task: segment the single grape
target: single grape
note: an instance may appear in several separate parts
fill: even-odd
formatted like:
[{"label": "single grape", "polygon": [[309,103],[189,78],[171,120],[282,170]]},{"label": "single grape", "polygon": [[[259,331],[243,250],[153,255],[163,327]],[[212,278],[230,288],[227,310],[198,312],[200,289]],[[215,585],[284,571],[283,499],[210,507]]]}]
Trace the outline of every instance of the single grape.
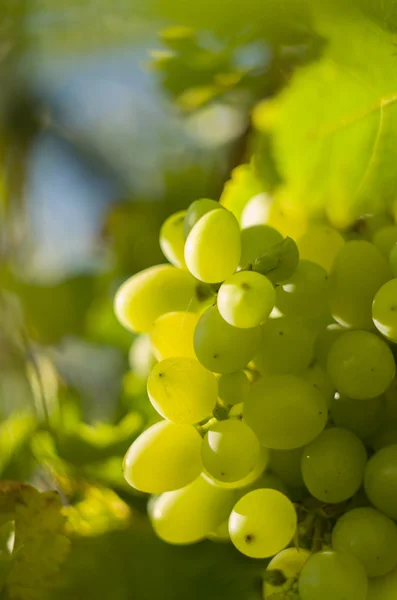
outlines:
[{"label": "single grape", "polygon": [[186,312],[178,311],[180,312],[170,312],[160,316],[154,322],[150,330],[150,339],[154,354],[158,360],[174,357],[191,357],[195,358],[195,354],[193,344],[194,332],[200,315],[196,313]]},{"label": "single grape", "polygon": [[216,479],[207,472],[203,472],[203,476],[214,485],[216,485],[225,489],[233,489],[238,490],[239,496],[255,488],[256,484],[264,474],[264,472],[268,465],[269,459],[269,450],[260,446],[259,451],[254,468],[250,471],[248,475],[237,481],[227,482]]},{"label": "single grape", "polygon": [[216,283],[225,280],[235,272],[240,260],[241,248],[240,231],[238,223],[233,214],[223,208],[222,210],[213,210],[206,214],[194,225],[187,238],[185,245],[185,262],[190,272],[199,280],[208,283]]},{"label": "single grape", "polygon": [[218,380],[218,396],[225,406],[233,406],[244,401],[248,394],[250,387],[250,383],[248,378],[244,371],[235,371],[237,372],[221,375]]},{"label": "single grape", "polygon": [[253,558],[264,558],[272,556],[287,546],[291,541],[295,533],[297,525],[297,519],[294,507],[290,500],[280,492],[268,488],[255,490],[242,497],[234,507],[229,519],[229,534],[234,545],[242,553]]},{"label": "single grape", "polygon": [[132,371],[139,377],[143,379],[146,379],[154,365],[156,361],[153,352],[149,335],[145,334],[141,334],[134,339],[129,352],[129,365]]},{"label": "single grape", "polygon": [[292,276],[299,264],[299,252],[295,241],[289,237],[286,238],[274,244],[270,247],[252,263],[252,269],[256,272],[266,275],[269,280],[275,284],[285,281]]},{"label": "single grape", "polygon": [[276,319],[269,319],[262,327],[262,339],[259,351],[255,356],[253,360],[253,365],[262,375],[281,374],[287,373],[298,374],[307,368],[311,362],[313,357],[313,342],[314,336],[299,322],[289,317],[281,317]]},{"label": "single grape", "polygon": [[265,225],[268,221],[272,199],[268,194],[262,192],[252,197],[245,206],[242,212],[240,222],[242,229],[257,225]]},{"label": "single grape", "polygon": [[376,450],[380,450],[380,449],[397,443],[397,418],[393,418],[384,422],[376,431],[371,440],[371,447]]},{"label": "single grape", "polygon": [[143,492],[156,494],[184,487],[198,477],[202,469],[201,454],[202,439],[200,435],[192,425],[176,424],[167,421],[163,421],[153,425],[139,436],[130,447],[125,456],[123,465],[124,477],[131,486]]},{"label": "single grape", "polygon": [[365,447],[359,438],[349,431],[341,428],[334,427],[323,431],[316,439],[306,446],[303,452],[301,465],[303,478],[305,484],[311,494],[320,501],[330,503],[339,503],[351,498],[358,490],[362,484],[367,457]]},{"label": "single grape", "polygon": [[331,312],[335,320],[344,326],[359,329],[372,329],[372,301],[377,291],[391,276],[390,269],[385,259],[374,245],[366,241],[350,241],[345,244],[338,253],[330,276],[329,299]]},{"label": "single grape", "polygon": [[154,501],[149,515],[155,531],[163,541],[173,544],[189,544],[197,542],[205,538],[218,528],[224,520],[228,518],[236,499],[236,491],[224,489],[212,484],[200,475],[196,480],[179,490],[163,493]]},{"label": "single grape", "polygon": [[260,449],[259,442],[252,430],[244,423],[238,420],[225,420],[219,422],[212,426],[206,434],[203,441],[201,451],[201,455],[203,466],[209,474],[217,480],[224,482],[235,482],[240,480],[247,476],[254,468],[258,459]]},{"label": "single grape", "polygon": [[386,337],[393,342],[397,344],[397,278],[389,281],[382,286],[378,291],[375,296],[372,307],[372,314],[374,323],[377,329]]},{"label": "single grape", "polygon": [[292,375],[276,375],[264,378],[253,384],[243,407],[243,415],[244,419],[258,437],[261,443],[266,447],[274,449],[286,450],[301,447],[313,440],[323,429],[326,423],[328,413],[325,399],[320,393],[304,380]]},{"label": "single grape", "polygon": [[276,490],[280,492],[285,496],[289,497],[289,491],[284,482],[278,476],[271,472],[265,471],[258,479],[249,485],[245,486],[241,491],[245,494],[256,489],[271,489]]},{"label": "single grape", "polygon": [[395,374],[395,366],[393,354],[387,344],[376,335],[366,331],[350,331],[345,333],[335,341],[328,354],[327,369],[333,384],[340,393],[357,399],[364,399],[373,398],[382,394],[390,386]]},{"label": "single grape", "polygon": [[338,324],[329,324],[317,335],[314,347],[314,355],[319,364],[325,369],[327,368],[328,355],[331,348],[334,343],[346,330]]},{"label": "single grape", "polygon": [[268,318],[274,306],[276,295],[273,285],[266,277],[258,273],[251,271],[241,271],[233,275],[222,284],[219,290],[217,298],[217,304],[219,312],[223,319],[229,324],[239,328],[250,328],[255,327],[265,322]]},{"label": "single grape", "polygon": [[370,459],[365,470],[364,485],[367,496],[374,507],[392,519],[397,520],[397,443],[383,448],[376,452]]},{"label": "single grape", "polygon": [[241,233],[241,249],[240,268],[246,268],[267,251],[275,244],[283,240],[283,236],[275,229],[267,225],[254,225],[250,227],[244,228]]},{"label": "single grape", "polygon": [[287,280],[279,285],[276,290],[276,305],[279,310],[287,316],[305,318],[324,313],[328,305],[328,272],[316,263],[306,260],[301,260],[293,275]]},{"label": "single grape", "polygon": [[357,559],[349,554],[333,551],[323,551],[314,554],[309,558],[303,567],[299,579],[299,592],[301,600],[367,600],[368,579],[364,568]]},{"label": "single grape", "polygon": [[356,434],[360,438],[366,440],[378,430],[382,423],[385,416],[385,404],[383,396],[362,400],[353,399],[337,393],[332,402],[330,410],[330,418],[336,425],[349,430]]},{"label": "single grape", "polygon": [[281,551],[272,559],[267,567],[266,571],[281,571],[286,579],[285,585],[273,585],[265,580],[263,586],[263,598],[266,600],[277,600],[277,594],[282,600],[284,592],[288,596],[288,592],[291,588],[291,581],[298,577],[304,565],[312,554],[307,549],[291,547]]},{"label": "single grape", "polygon": [[338,519],[332,533],[332,546],[335,551],[346,552],[356,557],[364,567],[369,577],[375,577],[382,576],[393,570],[397,565],[397,526],[393,521],[373,508],[365,507],[351,510]]},{"label": "single grape", "polygon": [[301,463],[303,451],[302,447],[289,450],[271,450],[270,453],[269,468],[288,486],[294,488],[304,487],[304,484],[301,469]]},{"label": "single grape", "polygon": [[312,225],[307,230],[297,241],[297,243],[301,259],[312,261],[322,266],[326,271],[330,271],[337,255],[339,251],[345,243],[345,241],[339,232],[327,225]]},{"label": "single grape", "polygon": [[374,234],[372,238],[372,242],[378,249],[386,259],[389,259],[390,252],[397,241],[397,225],[390,225],[377,230]]},{"label": "single grape", "polygon": [[203,313],[196,327],[194,337],[194,347],[197,358],[208,370],[218,373],[230,373],[243,369],[255,355],[260,345],[262,334],[261,328],[240,329],[229,325],[220,315],[217,307],[213,306]]},{"label": "single grape", "polygon": [[180,211],[173,214],[166,219],[161,228],[159,242],[162,251],[167,260],[175,266],[181,268],[185,268],[184,249],[185,242],[184,231],[184,222],[186,211]]},{"label": "single grape", "polygon": [[184,238],[187,238],[191,230],[198,221],[206,214],[214,210],[218,209],[222,209],[223,207],[220,203],[216,201],[211,199],[204,198],[195,201],[191,203],[186,212],[184,219]]},{"label": "single grape", "polygon": [[382,577],[371,578],[369,581],[369,584],[367,600],[395,600],[397,596],[397,567],[395,570]]},{"label": "single grape", "polygon": [[187,357],[167,358],[156,364],[149,376],[147,383],[147,389],[150,401],[159,414],[165,418],[176,423],[197,423],[211,415],[217,400],[217,382],[215,376],[202,367],[197,360]]},{"label": "single grape", "polygon": [[120,322],[125,328],[135,332],[148,332],[156,319],[162,314],[173,311],[195,310],[197,304],[196,289],[197,283],[187,271],[178,269],[171,265],[159,265],[149,268],[133,276],[123,283],[115,295],[114,308],[116,316]]},{"label": "single grape", "polygon": [[332,405],[335,390],[333,385],[327,372],[320,364],[316,362],[312,362],[307,369],[301,372],[299,375],[316,389],[320,391],[326,400],[328,408]]}]

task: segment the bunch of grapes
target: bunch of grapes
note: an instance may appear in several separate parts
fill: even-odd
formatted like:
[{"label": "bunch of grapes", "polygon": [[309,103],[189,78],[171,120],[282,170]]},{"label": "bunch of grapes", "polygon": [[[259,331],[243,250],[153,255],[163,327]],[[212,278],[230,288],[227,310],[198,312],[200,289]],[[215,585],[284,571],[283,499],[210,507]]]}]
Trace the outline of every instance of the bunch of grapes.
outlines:
[{"label": "bunch of grapes", "polygon": [[115,297],[115,315],[128,330],[142,334],[137,340],[146,354],[139,361],[140,372],[147,372],[147,396],[161,418],[133,442],[124,459],[124,476],[131,486],[152,496],[148,504],[151,523],[160,538],[171,544],[189,544],[206,539],[231,542],[242,554],[255,559],[272,559],[263,574],[263,598],[311,600],[394,600],[397,596],[397,395],[394,352],[397,341],[397,271],[397,226],[379,217],[364,218],[349,232],[340,232],[323,223],[311,223],[295,242],[269,225],[268,199],[257,197],[248,203],[239,223],[233,213],[213,200],[201,199],[166,220],[160,232],[160,245],[170,264],[154,266],[126,280]]}]

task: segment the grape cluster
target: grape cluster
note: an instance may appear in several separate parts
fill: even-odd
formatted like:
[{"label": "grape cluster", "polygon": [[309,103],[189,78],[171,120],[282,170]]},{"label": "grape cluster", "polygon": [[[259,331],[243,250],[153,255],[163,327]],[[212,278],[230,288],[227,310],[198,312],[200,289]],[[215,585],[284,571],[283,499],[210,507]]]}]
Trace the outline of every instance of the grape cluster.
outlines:
[{"label": "grape cluster", "polygon": [[268,224],[268,207],[257,196],[244,210],[240,225],[234,214],[213,200],[201,199],[167,219],[160,232],[160,245],[170,264],[154,266],[129,278],[116,293],[115,312],[122,325],[139,335],[131,353],[133,367],[147,378],[147,396],[162,419],[149,427],[133,442],[124,459],[124,476],[131,486],[152,496],[148,504],[151,523],[160,538],[172,544],[190,544],[207,538],[217,541],[230,541],[247,557],[271,560],[263,574],[263,598],[313,600],[394,600],[397,596],[397,389],[394,352],[397,341],[397,277],[397,226],[377,217],[364,218],[350,231],[340,232],[323,223],[310,223],[295,243]]}]

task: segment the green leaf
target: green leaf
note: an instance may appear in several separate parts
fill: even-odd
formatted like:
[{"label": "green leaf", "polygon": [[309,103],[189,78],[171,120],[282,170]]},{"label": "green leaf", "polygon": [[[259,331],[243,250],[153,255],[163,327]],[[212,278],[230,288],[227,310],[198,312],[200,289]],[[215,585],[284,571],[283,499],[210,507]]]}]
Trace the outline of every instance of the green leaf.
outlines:
[{"label": "green leaf", "polygon": [[394,36],[370,20],[353,4],[344,7],[338,2],[311,0],[314,25],[317,32],[328,41],[323,58],[296,73],[290,86],[274,101],[257,111],[255,120],[260,129],[272,132],[276,163],[286,184],[281,196],[288,199],[289,207],[302,206],[307,213],[321,216],[325,213],[334,224],[344,228],[362,214],[380,210],[394,202],[397,177],[395,166],[395,150],[397,139],[397,60]]}]

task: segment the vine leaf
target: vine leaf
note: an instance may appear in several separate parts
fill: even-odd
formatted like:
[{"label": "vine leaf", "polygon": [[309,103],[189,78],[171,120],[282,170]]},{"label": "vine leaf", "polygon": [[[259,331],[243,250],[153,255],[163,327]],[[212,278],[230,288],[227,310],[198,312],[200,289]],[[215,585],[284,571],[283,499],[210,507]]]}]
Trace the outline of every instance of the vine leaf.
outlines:
[{"label": "vine leaf", "polygon": [[297,72],[288,88],[273,101],[261,105],[253,115],[258,129],[272,134],[274,157],[285,184],[280,196],[292,207],[303,206],[306,213],[322,216],[323,212],[338,227],[346,227],[362,214],[382,210],[393,205],[397,180],[395,165],[395,149],[397,145],[397,65],[396,40],[392,33],[368,19],[355,3],[345,8],[337,1],[325,0],[321,2],[310,0],[314,26],[317,33],[328,41],[322,58]]},{"label": "vine leaf", "polygon": [[3,583],[7,598],[11,600],[44,600],[49,592],[58,582],[60,567],[68,554],[70,544],[68,538],[64,534],[65,517],[61,513],[62,504],[57,492],[45,492],[41,493],[33,487],[24,483],[2,481],[0,485],[0,526],[13,520],[15,529],[14,545],[10,557],[10,562],[7,574]]}]

